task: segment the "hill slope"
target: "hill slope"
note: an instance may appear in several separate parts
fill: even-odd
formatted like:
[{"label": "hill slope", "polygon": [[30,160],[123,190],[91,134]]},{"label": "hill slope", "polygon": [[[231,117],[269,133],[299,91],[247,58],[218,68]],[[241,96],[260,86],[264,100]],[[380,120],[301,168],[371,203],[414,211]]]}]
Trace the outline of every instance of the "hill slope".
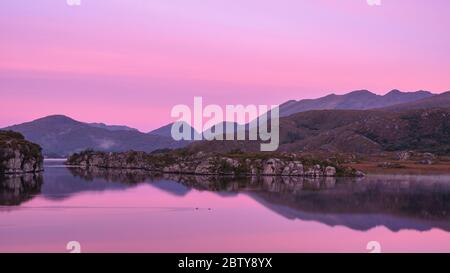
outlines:
[{"label": "hill slope", "polygon": [[[160,136],[167,137],[172,137],[171,131],[172,129],[172,127],[175,123],[171,123],[151,131],[147,134]],[[190,130],[192,138],[195,138],[195,136],[199,136],[200,134],[192,127],[187,123],[185,122],[178,122],[175,124],[181,128],[183,128],[183,126],[189,130]]]},{"label": "hill slope", "polygon": [[43,155],[50,157],[64,157],[76,152],[87,149],[93,149],[103,151],[122,151],[133,150],[150,152],[157,149],[182,147],[188,143],[184,142],[177,142],[170,138],[161,136],[145,134],[137,131],[129,130],[118,130],[114,131],[109,129],[95,127],[89,124],[77,121],[65,116],[59,115],[55,115],[42,118],[29,122],[4,128],[10,130],[22,133],[27,139],[40,145],[43,149]]},{"label": "hill slope", "polygon": [[[411,150],[444,154],[450,154],[450,108],[444,109],[417,110],[402,112],[394,112],[371,110],[318,110],[299,113],[280,119],[280,144],[279,151],[296,152],[325,152],[332,153],[336,152],[369,154],[378,153],[382,151]],[[254,141],[201,141],[190,145],[188,149],[211,151],[230,151],[234,150],[251,151],[258,151],[260,147],[258,142]]]}]

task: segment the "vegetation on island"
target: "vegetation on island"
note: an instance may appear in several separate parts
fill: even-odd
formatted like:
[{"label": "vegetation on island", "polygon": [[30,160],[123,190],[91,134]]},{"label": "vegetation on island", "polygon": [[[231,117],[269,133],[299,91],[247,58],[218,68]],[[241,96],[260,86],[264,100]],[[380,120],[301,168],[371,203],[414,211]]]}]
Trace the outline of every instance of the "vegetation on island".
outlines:
[{"label": "vegetation on island", "polygon": [[76,153],[69,157],[66,164],[87,167],[95,167],[117,169],[140,169],[159,172],[172,173],[197,174],[213,174],[238,176],[259,175],[308,176],[358,176],[363,174],[352,168],[344,167],[336,158],[320,159],[295,153],[257,152],[244,152],[237,150],[222,153],[214,152],[195,152],[189,149],[178,149],[165,152],[149,153],[133,151],[123,152],[104,152],[88,150]]}]

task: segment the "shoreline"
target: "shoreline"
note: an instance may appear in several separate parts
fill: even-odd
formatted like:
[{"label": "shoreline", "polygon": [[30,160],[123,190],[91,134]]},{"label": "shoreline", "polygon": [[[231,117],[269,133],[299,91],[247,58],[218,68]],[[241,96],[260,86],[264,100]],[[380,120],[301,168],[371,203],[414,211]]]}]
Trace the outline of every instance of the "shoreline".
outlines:
[{"label": "shoreline", "polygon": [[194,176],[227,177],[244,178],[267,177],[283,177],[314,178],[353,178],[364,177],[362,176],[319,176],[297,175],[270,174],[253,174],[249,173],[243,174],[221,173],[206,173],[186,172],[182,172],[166,171],[158,169],[156,170],[141,168],[119,168],[96,166],[70,165],[66,165],[66,167],[71,168],[77,168],[85,170],[95,169],[117,171],[140,171],[157,174],[179,175]]},{"label": "shoreline", "polygon": [[183,151],[176,151],[167,153],[153,154],[132,151],[126,152],[111,153],[91,151],[85,151],[77,154],[73,154],[66,162],[66,165],[73,165],[87,168],[92,167],[115,169],[128,169],[145,170],[156,173],[179,174],[208,175],[249,176],[274,176],[297,177],[360,177],[365,175],[362,172],[352,168],[343,166],[336,162],[302,157],[296,154],[255,153],[251,154],[243,153],[229,153],[225,154],[200,152],[194,153]]},{"label": "shoreline", "polygon": [[450,163],[438,163],[430,165],[422,165],[415,162],[389,161],[392,167],[384,167],[380,166],[385,162],[369,161],[366,161],[358,163],[348,163],[343,165],[353,168],[358,169],[368,175],[374,174],[379,175],[379,174],[402,175],[450,175]]}]

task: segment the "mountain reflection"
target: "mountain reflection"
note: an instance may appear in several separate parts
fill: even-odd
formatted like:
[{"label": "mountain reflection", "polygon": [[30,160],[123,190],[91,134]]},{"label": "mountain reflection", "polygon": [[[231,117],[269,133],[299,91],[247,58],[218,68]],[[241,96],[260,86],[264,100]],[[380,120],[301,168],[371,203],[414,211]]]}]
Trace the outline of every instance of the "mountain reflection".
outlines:
[{"label": "mountain reflection", "polygon": [[447,176],[370,176],[363,178],[325,178],[315,179],[295,177],[286,177],[236,178],[226,177],[155,174],[138,170],[112,170],[92,168],[88,169],[76,168],[53,168],[44,176],[44,183],[41,188],[42,176],[26,176],[11,178],[2,181],[0,189],[0,204],[5,206],[18,205],[39,193],[44,197],[54,199],[62,198],[86,191],[122,190],[144,182],[176,196],[183,196],[193,189],[200,191],[211,191],[223,196],[246,194],[265,207],[286,218],[320,222],[330,226],[342,225],[355,230],[367,230],[377,226],[384,226],[391,230],[411,229],[423,231],[435,228],[450,231],[450,184]]},{"label": "mountain reflection", "polygon": [[[165,174],[161,176],[154,175],[137,170],[133,171],[94,169],[89,170],[74,168],[70,172],[86,179],[99,178],[130,183],[164,180],[174,181],[191,189],[202,191],[212,191],[224,195],[242,193],[247,194],[266,207],[287,218],[294,219],[318,221],[332,226],[343,225],[353,229],[362,230],[367,230],[376,226],[385,226],[392,230],[398,230],[406,228],[421,230],[426,230],[435,227],[450,231],[450,183],[446,182],[448,177],[386,176],[372,176],[364,178],[323,178],[317,179],[297,177],[276,177],[246,178],[238,179],[227,177],[204,176]],[[162,190],[179,195],[180,187],[166,187]]]}]

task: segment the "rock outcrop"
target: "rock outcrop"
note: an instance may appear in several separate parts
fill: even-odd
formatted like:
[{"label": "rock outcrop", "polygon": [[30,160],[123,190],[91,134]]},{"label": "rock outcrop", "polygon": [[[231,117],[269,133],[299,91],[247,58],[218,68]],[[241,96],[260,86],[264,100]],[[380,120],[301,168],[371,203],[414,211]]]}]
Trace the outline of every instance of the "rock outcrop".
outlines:
[{"label": "rock outcrop", "polygon": [[0,174],[4,175],[7,174],[35,173],[43,170],[43,158],[40,146],[25,140],[23,136],[19,133],[8,131],[0,131]]},{"label": "rock outcrop", "polygon": [[269,154],[265,153],[237,154],[223,154],[199,152],[195,153],[190,153],[183,150],[160,154],[149,154],[142,152],[105,153],[105,152],[86,151],[72,155],[68,160],[66,164],[84,167],[90,167],[120,169],[141,169],[155,172],[181,174],[212,175],[257,176],[293,176],[316,177],[353,176],[358,176],[363,174],[353,169],[346,168],[335,163],[328,162],[303,158],[295,154]]}]

